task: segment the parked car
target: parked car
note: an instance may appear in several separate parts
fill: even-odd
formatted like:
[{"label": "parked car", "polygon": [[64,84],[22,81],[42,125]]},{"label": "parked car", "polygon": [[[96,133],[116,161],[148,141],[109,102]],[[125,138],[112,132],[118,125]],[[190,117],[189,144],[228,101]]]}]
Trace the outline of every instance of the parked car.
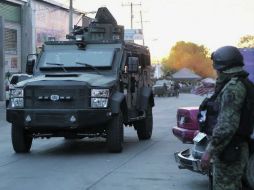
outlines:
[{"label": "parked car", "polygon": [[198,107],[180,107],[179,109],[178,107],[176,118],[177,116],[177,126],[173,127],[172,130],[173,134],[180,140],[184,143],[193,143],[193,139],[195,135],[198,131],[198,120],[197,122]]},{"label": "parked car", "polygon": [[[177,112],[177,127],[173,127],[172,131],[174,135],[180,139],[184,143],[188,143],[186,142],[194,143],[193,147],[179,152],[176,152],[174,156],[179,168],[182,169],[187,169],[191,171],[206,175],[208,175],[209,179],[209,189],[212,189],[212,167],[208,170],[203,170],[200,164],[202,156],[204,152],[209,141],[209,135],[199,132],[199,123],[197,118],[198,112],[198,107],[188,107],[184,108],[179,108]],[[253,168],[254,162],[254,150],[250,148],[250,156],[248,166],[247,164],[244,180],[245,184],[252,189],[254,189],[254,172]],[[250,147],[254,147],[254,132],[253,131],[251,144],[252,143],[253,145]]]},{"label": "parked car", "polygon": [[10,89],[14,88],[15,85],[19,82],[23,81],[32,77],[32,75],[29,75],[25,73],[18,73],[20,74],[15,74],[11,75],[11,76],[8,81],[8,79],[5,80],[6,99],[6,107],[7,107],[9,103],[9,99]]}]

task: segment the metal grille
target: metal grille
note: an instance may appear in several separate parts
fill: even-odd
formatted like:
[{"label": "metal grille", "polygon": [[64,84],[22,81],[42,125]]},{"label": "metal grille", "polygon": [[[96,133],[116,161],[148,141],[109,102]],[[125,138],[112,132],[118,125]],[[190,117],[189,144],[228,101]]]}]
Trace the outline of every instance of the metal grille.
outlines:
[{"label": "metal grille", "polygon": [[[39,86],[29,86],[25,88],[25,108],[32,109],[83,109],[88,108],[89,104],[89,92],[88,88],[84,87],[78,87],[76,86],[75,88],[68,86],[45,86],[47,87]],[[57,95],[60,97],[64,97],[65,99],[61,99],[56,101],[54,101],[50,99],[51,95]],[[65,97],[70,97],[70,99],[66,99],[67,98]],[[44,97],[41,100],[40,97]],[[45,97],[49,97],[46,100]]]}]

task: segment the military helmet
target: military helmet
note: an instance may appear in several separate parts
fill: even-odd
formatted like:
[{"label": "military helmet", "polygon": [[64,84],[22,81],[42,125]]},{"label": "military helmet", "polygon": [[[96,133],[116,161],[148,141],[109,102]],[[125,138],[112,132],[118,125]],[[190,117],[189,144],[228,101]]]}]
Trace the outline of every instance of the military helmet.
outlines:
[{"label": "military helmet", "polygon": [[233,67],[242,66],[244,65],[243,61],[243,57],[239,50],[236,47],[232,46],[225,46],[218,49],[214,52],[212,54],[211,58],[213,61],[213,67],[218,71],[223,71]]}]

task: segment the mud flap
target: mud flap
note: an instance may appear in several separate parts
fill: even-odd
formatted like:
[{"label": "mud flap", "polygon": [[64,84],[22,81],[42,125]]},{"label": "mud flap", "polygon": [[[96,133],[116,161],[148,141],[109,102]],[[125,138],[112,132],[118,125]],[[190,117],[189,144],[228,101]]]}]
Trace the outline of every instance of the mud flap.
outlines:
[{"label": "mud flap", "polygon": [[152,89],[151,87],[142,87],[140,90],[139,96],[139,100],[138,103],[139,101],[138,109],[141,110],[147,110],[149,103],[152,108],[155,104],[154,103],[154,98],[153,94]]}]

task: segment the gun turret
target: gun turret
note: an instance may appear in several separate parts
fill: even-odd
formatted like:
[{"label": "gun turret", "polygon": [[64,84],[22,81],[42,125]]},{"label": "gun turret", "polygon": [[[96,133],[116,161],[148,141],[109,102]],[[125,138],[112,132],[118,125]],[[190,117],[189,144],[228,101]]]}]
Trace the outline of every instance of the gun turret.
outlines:
[{"label": "gun turret", "polygon": [[115,26],[117,25],[117,21],[115,19],[106,7],[102,7],[100,8],[99,8],[95,17],[95,18],[98,23],[111,24]]},{"label": "gun turret", "polygon": [[106,7],[102,7],[98,9],[95,19],[95,21],[91,22],[88,27],[80,27],[78,26],[74,27],[74,31],[69,35],[66,36],[67,39],[71,39],[76,40],[77,43],[80,47],[85,46],[86,42],[93,42],[108,43],[116,41],[124,41],[124,27],[120,25],[118,25],[116,20],[115,19]]}]

